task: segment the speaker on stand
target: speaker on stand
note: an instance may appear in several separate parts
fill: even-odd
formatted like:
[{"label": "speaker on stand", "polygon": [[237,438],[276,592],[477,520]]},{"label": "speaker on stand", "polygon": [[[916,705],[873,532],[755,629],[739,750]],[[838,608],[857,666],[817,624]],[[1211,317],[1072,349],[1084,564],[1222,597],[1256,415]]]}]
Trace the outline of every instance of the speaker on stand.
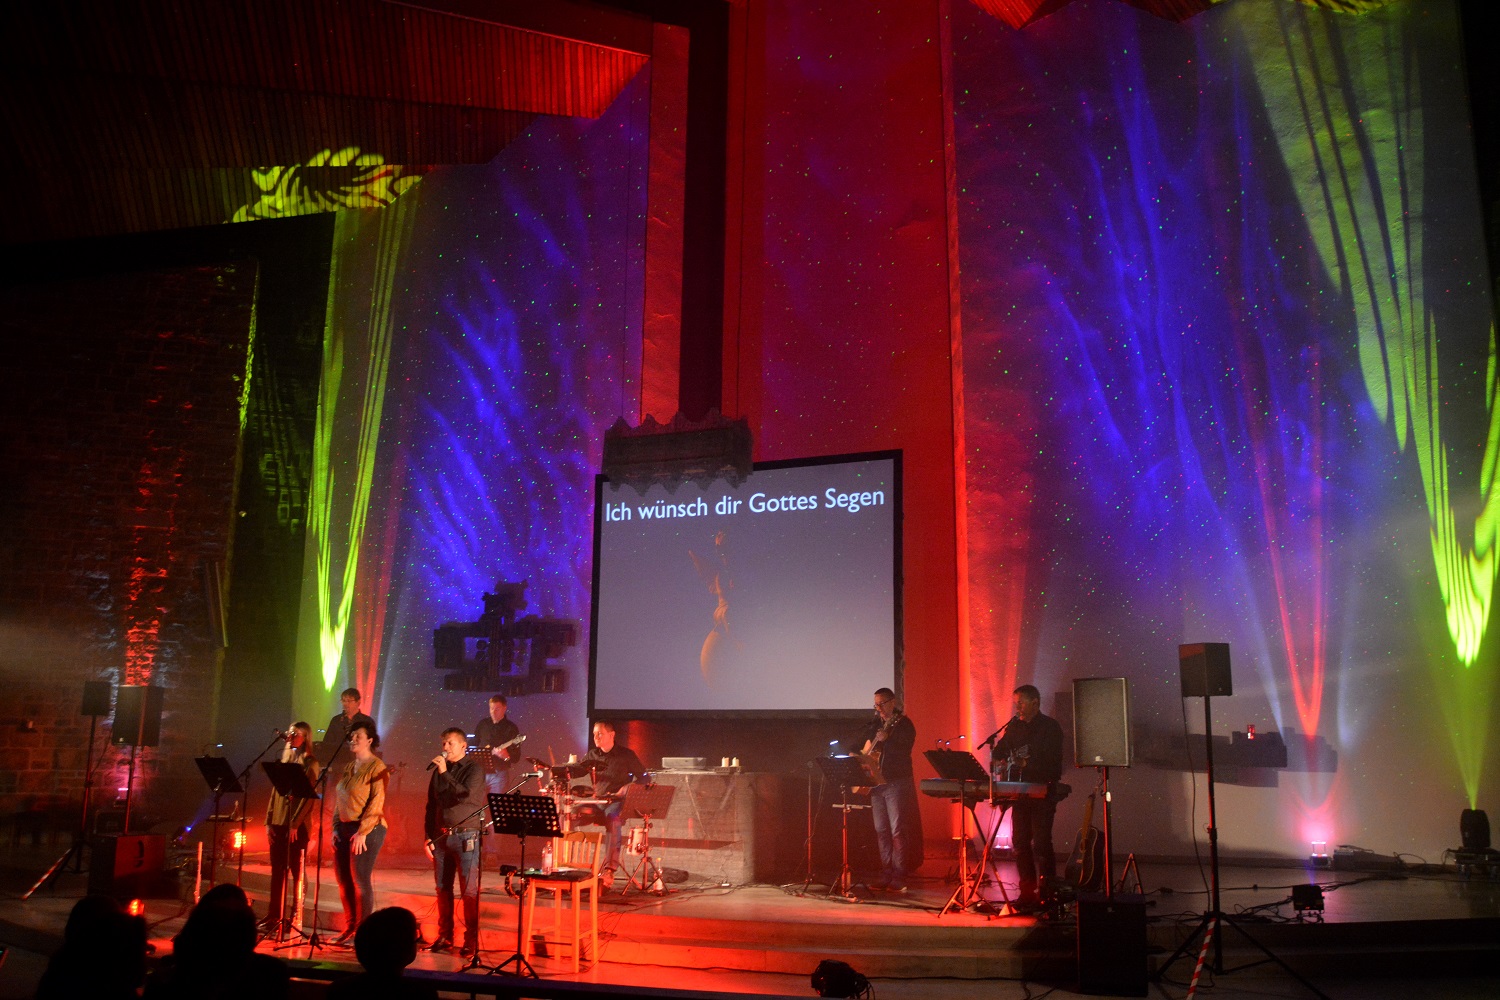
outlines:
[{"label": "speaker on stand", "polygon": [[154,747],[160,743],[160,729],[165,689],[146,685],[121,685],[118,689],[111,739],[116,746],[129,746],[130,750],[123,833],[129,834],[137,751],[139,747]]}]

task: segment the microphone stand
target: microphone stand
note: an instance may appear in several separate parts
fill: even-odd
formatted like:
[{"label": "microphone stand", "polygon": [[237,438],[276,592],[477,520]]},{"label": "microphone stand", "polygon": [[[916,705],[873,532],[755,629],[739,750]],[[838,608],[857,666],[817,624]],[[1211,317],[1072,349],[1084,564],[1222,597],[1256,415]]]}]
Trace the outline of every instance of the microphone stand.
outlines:
[{"label": "microphone stand", "polygon": [[238,850],[236,885],[242,887],[244,860],[244,848],[247,837],[245,831],[248,815],[248,793],[250,782],[250,775],[254,767],[279,740],[285,739],[285,735],[279,729],[270,742],[239,774],[242,800],[241,805],[240,832]]},{"label": "microphone stand", "polygon": [[[312,959],[314,950],[324,947],[324,943],[319,933],[320,904],[322,881],[324,830],[324,819],[327,803],[326,785],[332,770],[332,766],[324,768],[318,779],[318,825],[315,884],[313,906],[313,922],[311,931],[307,934],[308,959]],[[305,858],[303,865],[305,873]]]}]

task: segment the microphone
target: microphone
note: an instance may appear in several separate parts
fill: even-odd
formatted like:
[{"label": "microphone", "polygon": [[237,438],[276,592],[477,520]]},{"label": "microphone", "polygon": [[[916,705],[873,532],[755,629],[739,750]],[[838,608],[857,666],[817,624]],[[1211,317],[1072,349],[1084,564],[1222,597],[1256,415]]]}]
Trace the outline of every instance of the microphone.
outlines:
[{"label": "microphone", "polygon": [[290,739],[292,735],[292,730],[284,731],[278,729],[273,731],[273,737],[280,739]]}]

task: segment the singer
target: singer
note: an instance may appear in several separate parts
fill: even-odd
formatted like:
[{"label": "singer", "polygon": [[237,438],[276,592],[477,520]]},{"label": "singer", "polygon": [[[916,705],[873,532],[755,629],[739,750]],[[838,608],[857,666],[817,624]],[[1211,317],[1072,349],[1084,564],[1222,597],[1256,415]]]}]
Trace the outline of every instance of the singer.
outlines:
[{"label": "singer", "polygon": [[425,852],[433,861],[438,910],[438,936],[429,949],[434,952],[452,951],[454,931],[454,879],[456,873],[463,901],[465,936],[461,952],[465,959],[474,959],[478,952],[480,839],[486,798],[485,777],[481,763],[467,758],[467,737],[463,730],[455,727],[444,730],[441,737],[441,753],[429,763],[430,776],[424,819]]},{"label": "singer", "polygon": [[[1010,764],[1009,779],[1055,785],[1062,772],[1063,734],[1058,721],[1040,712],[1040,693],[1034,685],[1026,684],[1013,689],[1014,717],[1003,727],[1004,735],[992,748],[991,772]],[[1041,909],[1040,878],[1055,879],[1056,871],[1053,830],[1057,801],[1053,794],[1044,799],[1021,799],[1012,806],[1012,836],[1017,866],[1020,890],[1015,905],[1018,911],[1035,912]]]},{"label": "singer", "polygon": [[360,921],[372,913],[374,896],[371,878],[387,828],[384,810],[390,770],[374,752],[379,746],[379,737],[371,723],[355,722],[350,727],[349,741],[353,758],[344,768],[336,788],[336,820],[333,833],[335,871],[345,918],[345,929],[333,943],[345,944],[353,937]]},{"label": "singer", "polygon": [[[261,925],[274,934],[284,921],[290,921],[285,890],[289,876],[294,886],[300,873],[304,853],[309,840],[308,819],[313,801],[277,794],[273,789],[268,805],[266,821],[271,870],[268,913]],[[289,726],[281,758],[282,763],[300,763],[310,784],[315,784],[322,768],[312,749],[312,731],[308,722],[298,721]],[[295,897],[291,902],[292,907],[296,906]]]}]

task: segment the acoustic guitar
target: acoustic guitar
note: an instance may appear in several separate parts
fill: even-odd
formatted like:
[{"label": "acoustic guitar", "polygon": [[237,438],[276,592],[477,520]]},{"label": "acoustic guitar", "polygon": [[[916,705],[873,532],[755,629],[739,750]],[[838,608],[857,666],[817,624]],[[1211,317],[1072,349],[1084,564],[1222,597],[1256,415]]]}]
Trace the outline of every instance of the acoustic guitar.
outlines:
[{"label": "acoustic guitar", "polygon": [[1104,870],[1104,846],[1101,832],[1093,826],[1093,812],[1097,792],[1092,792],[1089,796],[1075,846],[1065,867],[1064,880],[1082,892],[1097,892],[1103,888]]}]

